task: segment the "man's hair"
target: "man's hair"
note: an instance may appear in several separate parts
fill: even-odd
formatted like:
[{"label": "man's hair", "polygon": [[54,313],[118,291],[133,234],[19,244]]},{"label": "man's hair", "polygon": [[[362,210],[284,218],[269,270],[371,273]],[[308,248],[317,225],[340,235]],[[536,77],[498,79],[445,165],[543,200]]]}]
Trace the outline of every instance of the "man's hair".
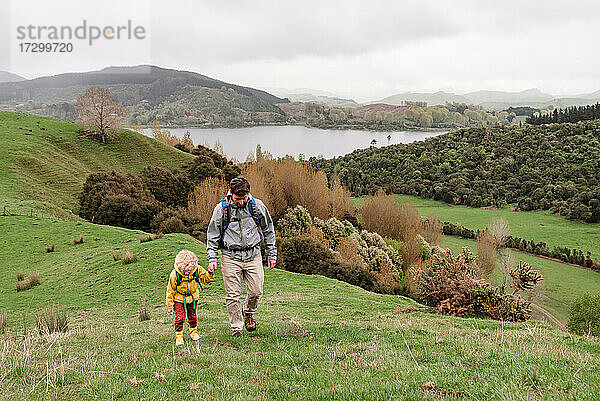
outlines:
[{"label": "man's hair", "polygon": [[250,184],[244,176],[238,176],[230,181],[229,187],[231,192],[237,196],[244,196],[250,192]]}]

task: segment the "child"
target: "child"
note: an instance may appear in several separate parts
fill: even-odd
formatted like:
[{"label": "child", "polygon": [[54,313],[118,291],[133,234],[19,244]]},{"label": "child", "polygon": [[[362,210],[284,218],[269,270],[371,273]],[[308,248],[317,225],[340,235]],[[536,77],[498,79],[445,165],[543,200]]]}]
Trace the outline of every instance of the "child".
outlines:
[{"label": "child", "polygon": [[198,340],[199,336],[197,332],[196,301],[198,301],[200,284],[206,284],[210,282],[214,279],[214,274],[210,274],[203,268],[198,265],[198,259],[194,253],[188,250],[182,250],[177,255],[175,259],[174,268],[170,275],[167,287],[166,298],[166,304],[170,315],[175,314],[175,318],[176,346],[183,345],[183,325],[187,314],[188,323],[190,328],[190,336],[192,340]]}]

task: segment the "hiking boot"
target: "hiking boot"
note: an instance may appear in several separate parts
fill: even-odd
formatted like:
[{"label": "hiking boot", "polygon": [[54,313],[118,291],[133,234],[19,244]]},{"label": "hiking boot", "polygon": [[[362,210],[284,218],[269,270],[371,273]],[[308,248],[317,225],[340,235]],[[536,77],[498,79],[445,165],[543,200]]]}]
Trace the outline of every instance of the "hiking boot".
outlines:
[{"label": "hiking boot", "polygon": [[244,313],[244,323],[245,329],[249,332],[255,331],[257,329],[257,325],[258,325],[257,321],[254,319],[253,314],[249,313]]},{"label": "hiking boot", "polygon": [[197,332],[197,327],[190,327],[190,335],[191,339],[195,341],[199,340],[199,336]]},{"label": "hiking boot", "polygon": [[235,337],[240,337],[242,335],[242,331],[240,330],[236,330],[232,331],[232,336]]},{"label": "hiking boot", "polygon": [[176,331],[176,340],[175,345],[177,346],[181,346],[184,344],[183,335],[183,331]]}]

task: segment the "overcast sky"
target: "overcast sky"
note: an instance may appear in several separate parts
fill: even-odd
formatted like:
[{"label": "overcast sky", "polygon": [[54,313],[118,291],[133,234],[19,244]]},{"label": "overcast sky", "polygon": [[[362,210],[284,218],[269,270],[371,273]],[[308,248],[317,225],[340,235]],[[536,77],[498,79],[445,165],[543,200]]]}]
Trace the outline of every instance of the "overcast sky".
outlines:
[{"label": "overcast sky", "polygon": [[[481,89],[516,91],[534,87],[558,95],[585,93],[600,90],[600,1],[516,1],[450,0],[428,1],[375,0],[355,1],[342,0],[262,1],[221,0],[207,1],[112,1],[20,1],[0,0],[4,11],[2,46],[11,48],[0,67],[28,78],[71,71],[87,71],[111,65],[133,65],[149,63],[165,67],[190,70],[229,82],[260,88],[307,88],[320,89],[361,101],[372,100],[404,91],[429,91],[444,90],[459,93]],[[126,24],[128,19],[144,28],[146,36],[144,40],[99,40],[90,47],[85,41],[76,41],[74,51],[69,54],[24,54],[18,50],[17,27],[30,25],[80,25],[85,17],[87,22],[101,27]]]}]

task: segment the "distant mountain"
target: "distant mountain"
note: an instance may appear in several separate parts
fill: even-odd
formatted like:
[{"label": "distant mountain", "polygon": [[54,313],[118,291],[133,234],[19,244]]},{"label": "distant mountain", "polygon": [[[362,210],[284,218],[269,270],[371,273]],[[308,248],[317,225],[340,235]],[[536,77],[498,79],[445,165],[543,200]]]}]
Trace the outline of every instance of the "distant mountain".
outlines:
[{"label": "distant mountain", "polygon": [[0,71],[0,83],[7,82],[13,82],[25,80],[27,79],[16,74],[6,71]]},{"label": "distant mountain", "polygon": [[149,65],[108,67],[101,70],[79,73],[67,73],[21,81],[0,83],[0,104],[11,106],[18,110],[62,118],[73,119],[75,102],[89,87],[100,86],[109,89],[111,96],[130,108],[132,123],[148,124],[157,119],[164,125],[200,125],[205,124],[226,125],[244,125],[256,122],[271,122],[278,119],[277,115],[283,116],[283,112],[274,104],[288,101],[261,90],[220,81],[194,72],[170,69]]},{"label": "distant mountain", "polygon": [[416,101],[427,102],[428,106],[442,105],[448,102],[455,102],[478,105],[489,110],[503,110],[509,107],[526,106],[538,108],[542,108],[551,105],[558,107],[566,107],[593,104],[600,99],[600,90],[589,94],[578,95],[569,97],[557,97],[543,92],[535,88],[516,92],[494,91],[483,90],[471,92],[461,95],[440,91],[433,93],[417,93],[409,92],[393,95],[377,101],[369,102],[366,104],[383,103],[393,105],[402,105],[404,101]]},{"label": "distant mountain", "polygon": [[403,105],[405,101],[415,101],[426,102],[430,105],[442,105],[449,102],[469,103],[468,99],[462,96],[442,91],[440,91],[433,93],[419,93],[409,92],[393,95],[377,101],[369,102],[367,104],[382,103],[393,105]]},{"label": "distant mountain", "polygon": [[282,88],[267,88],[268,91],[280,97],[288,98],[292,102],[310,102],[317,103],[333,107],[355,107],[359,106],[359,103],[352,99],[347,98],[343,98],[333,93],[321,90],[305,88],[290,89]]},{"label": "distant mountain", "polygon": [[482,90],[468,93],[463,96],[469,100],[469,103],[476,104],[480,104],[486,102],[499,102],[512,104],[517,103],[526,104],[536,102],[543,102],[554,99],[554,96],[544,93],[539,90],[534,88],[518,92],[514,92],[492,91]]}]

